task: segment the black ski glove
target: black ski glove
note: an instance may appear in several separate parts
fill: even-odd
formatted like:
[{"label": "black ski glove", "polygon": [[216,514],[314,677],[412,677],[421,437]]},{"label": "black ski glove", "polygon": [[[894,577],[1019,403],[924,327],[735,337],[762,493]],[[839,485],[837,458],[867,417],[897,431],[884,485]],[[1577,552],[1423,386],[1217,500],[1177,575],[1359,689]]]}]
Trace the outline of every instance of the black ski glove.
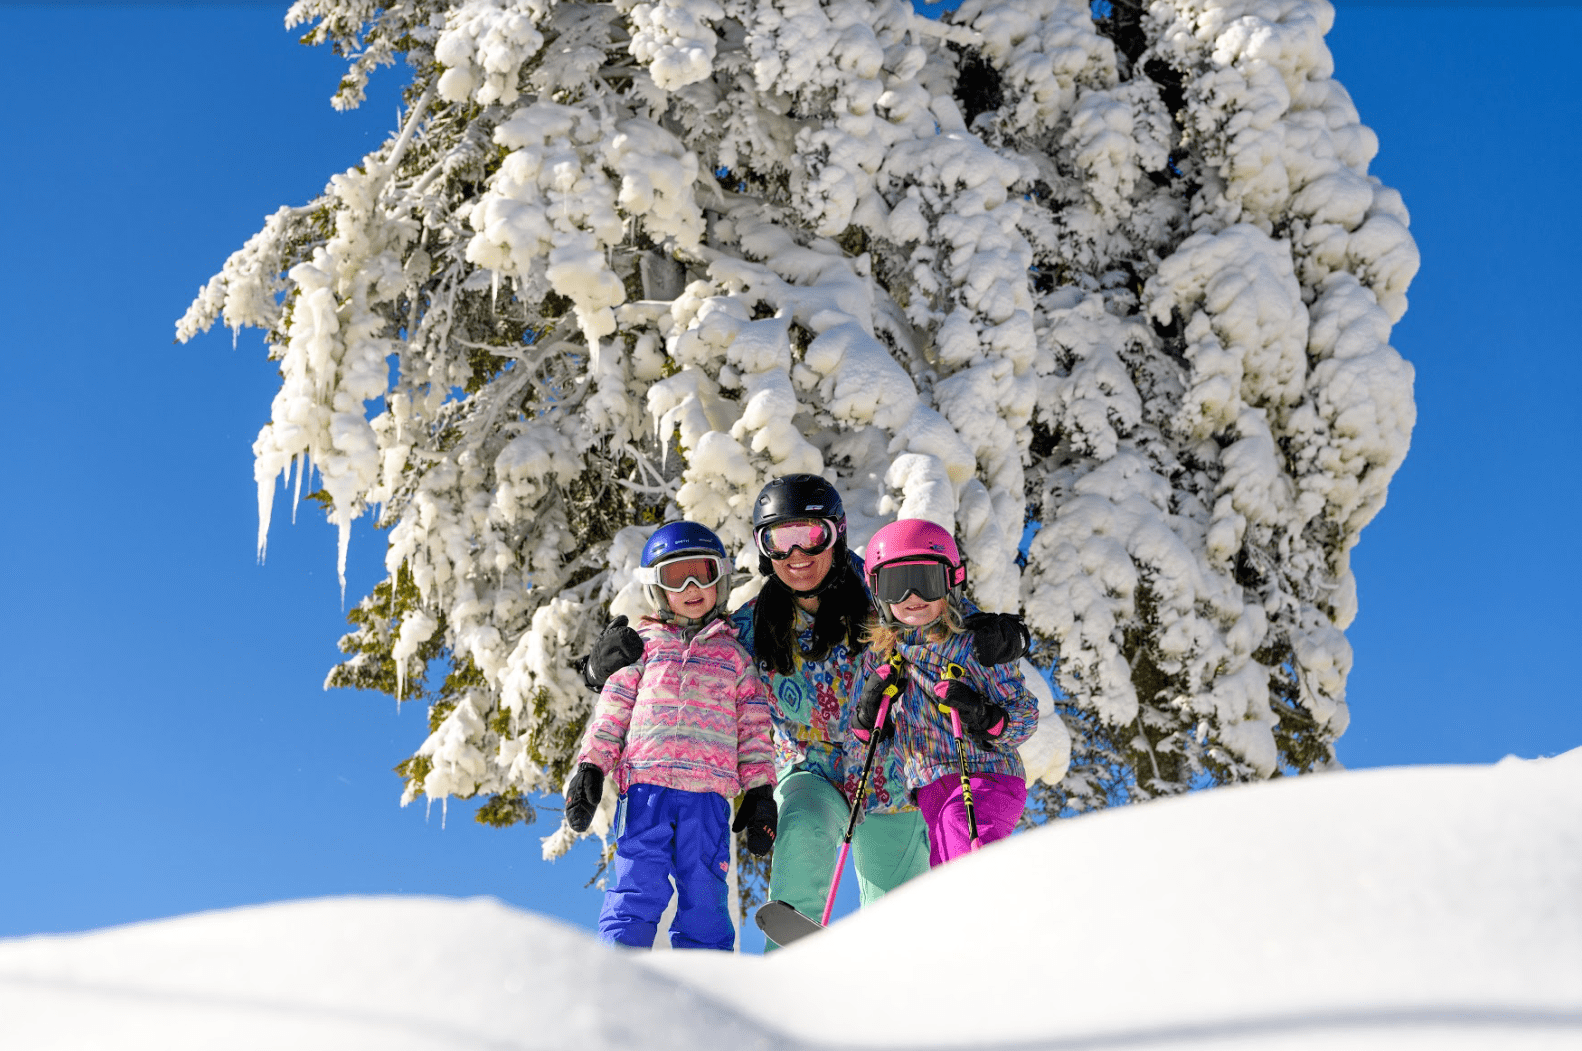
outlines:
[{"label": "black ski glove", "polygon": [[761,785],[748,790],[742,798],[732,828],[735,833],[746,831],[747,848],[754,856],[764,856],[770,852],[777,831],[778,809],[774,799],[772,786]]},{"label": "black ski glove", "polygon": [[565,817],[567,825],[575,832],[583,833],[589,828],[594,814],[603,794],[604,774],[595,764],[583,762],[572,776],[565,793]]},{"label": "black ski glove", "polygon": [[958,680],[950,680],[937,683],[935,690],[941,709],[954,709],[959,715],[963,731],[973,738],[975,743],[985,748],[993,747],[993,741],[1003,733],[1008,717],[1006,710],[997,704],[989,701],[973,688]]},{"label": "black ski glove", "polygon": [[1024,655],[1031,644],[1030,633],[1020,617],[1012,614],[977,612],[964,620],[965,630],[973,634],[974,656],[980,664],[987,666],[1000,664],[1015,660]]},{"label": "black ski glove", "polygon": [[[905,685],[893,677],[900,673],[892,664],[887,663],[879,666],[868,679],[853,712],[853,731],[860,740],[867,742],[872,734],[885,689],[893,684]],[[896,703],[893,697],[883,726],[879,733],[879,741],[885,741],[894,737],[895,729]]]},{"label": "black ski glove", "polygon": [[604,630],[594,645],[592,653],[584,659],[582,670],[583,679],[588,688],[600,692],[608,678],[616,672],[641,658],[643,651],[642,638],[633,628],[629,627],[627,617],[623,615],[616,617]]}]

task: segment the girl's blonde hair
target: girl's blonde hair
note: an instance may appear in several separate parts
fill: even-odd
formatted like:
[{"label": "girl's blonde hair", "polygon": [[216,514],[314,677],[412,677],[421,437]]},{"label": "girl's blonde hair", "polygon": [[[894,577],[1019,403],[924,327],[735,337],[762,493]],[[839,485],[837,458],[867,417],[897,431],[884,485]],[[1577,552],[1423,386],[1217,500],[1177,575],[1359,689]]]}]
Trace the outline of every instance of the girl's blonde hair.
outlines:
[{"label": "girl's blonde hair", "polygon": [[[904,625],[888,622],[876,614],[870,616],[864,628],[862,640],[882,658],[887,657],[896,649],[904,631],[911,630]],[[958,599],[953,593],[946,597],[945,609],[940,617],[924,628],[924,637],[928,643],[939,643],[964,632],[964,620]]]}]

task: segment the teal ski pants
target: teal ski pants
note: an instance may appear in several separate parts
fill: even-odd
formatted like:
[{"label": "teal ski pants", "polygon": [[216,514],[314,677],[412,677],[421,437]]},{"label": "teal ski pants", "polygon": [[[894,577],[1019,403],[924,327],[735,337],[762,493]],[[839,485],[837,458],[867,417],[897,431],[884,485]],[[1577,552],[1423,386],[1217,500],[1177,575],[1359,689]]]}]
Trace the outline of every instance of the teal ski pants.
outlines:
[{"label": "teal ski pants", "polygon": [[[796,770],[779,781],[774,794],[779,808],[778,828],[773,850],[769,897],[790,903],[803,914],[818,920],[822,915],[850,812],[842,793],[819,773]],[[869,814],[856,826],[851,849],[861,902],[864,907],[913,877],[929,871],[929,848],[924,820],[919,811]],[[777,947],[770,941],[765,950]]]}]

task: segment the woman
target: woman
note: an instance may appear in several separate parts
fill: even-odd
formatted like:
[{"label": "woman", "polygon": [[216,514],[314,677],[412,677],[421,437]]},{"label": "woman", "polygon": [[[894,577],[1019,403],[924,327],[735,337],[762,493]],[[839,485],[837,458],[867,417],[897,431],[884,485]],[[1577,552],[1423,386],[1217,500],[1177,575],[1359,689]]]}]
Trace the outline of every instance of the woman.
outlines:
[{"label": "woman", "polygon": [[[770,697],[778,780],[775,791],[780,818],[772,859],[769,895],[814,918],[822,914],[862,761],[862,743],[853,741],[850,753],[841,726],[863,649],[862,631],[871,606],[859,561],[847,550],[844,508],[835,487],[817,475],[792,475],[769,482],[754,504],[753,531],[761,573],[768,578],[761,592],[732,615],[741,642],[756,659]],[[855,827],[851,850],[863,906],[928,869],[929,848],[922,816],[906,794],[897,756],[882,746],[870,779],[863,820]]]},{"label": "woman", "polygon": [[[844,508],[835,487],[818,475],[798,474],[774,479],[760,491],[753,510],[753,535],[759,554],[759,571],[768,578],[759,594],[731,615],[742,644],[754,658],[769,693],[774,734],[778,823],[771,864],[770,898],[787,901],[806,916],[821,916],[850,812],[849,803],[861,768],[864,744],[841,733],[842,709],[853,699],[852,688],[863,647],[862,631],[871,606],[859,559],[847,550]],[[899,754],[881,744],[851,848],[863,906],[929,868],[929,848],[922,816],[905,791]],[[1001,663],[1021,656],[1026,637],[1017,617],[977,613],[966,621],[981,663]],[[593,686],[641,654],[641,643],[620,617],[604,631],[585,667],[585,679]]]}]

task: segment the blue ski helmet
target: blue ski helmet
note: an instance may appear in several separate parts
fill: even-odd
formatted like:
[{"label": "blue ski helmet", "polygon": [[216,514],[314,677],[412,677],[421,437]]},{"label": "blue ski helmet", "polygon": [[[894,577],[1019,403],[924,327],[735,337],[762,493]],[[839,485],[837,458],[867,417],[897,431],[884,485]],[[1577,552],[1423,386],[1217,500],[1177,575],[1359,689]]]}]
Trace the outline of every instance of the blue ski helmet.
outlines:
[{"label": "blue ski helmet", "polygon": [[687,556],[709,556],[719,559],[720,577],[716,585],[715,614],[724,613],[729,593],[729,576],[732,564],[723,544],[712,530],[695,522],[680,521],[664,524],[653,533],[643,548],[639,576],[644,584],[644,591],[655,611],[665,616],[669,609],[653,571],[665,563]]}]

